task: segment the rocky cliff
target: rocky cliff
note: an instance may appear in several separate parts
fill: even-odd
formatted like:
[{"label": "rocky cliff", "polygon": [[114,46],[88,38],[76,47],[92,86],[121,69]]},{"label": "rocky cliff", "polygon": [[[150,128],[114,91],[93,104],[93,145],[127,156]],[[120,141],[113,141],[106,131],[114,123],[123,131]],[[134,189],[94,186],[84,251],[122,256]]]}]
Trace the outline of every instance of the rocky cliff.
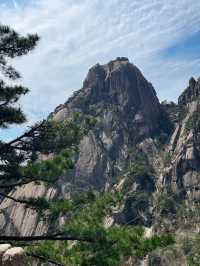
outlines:
[{"label": "rocky cliff", "polygon": [[162,120],[164,115],[153,87],[143,76],[137,67],[130,63],[127,58],[118,58],[105,65],[98,64],[91,68],[83,84],[83,88],[79,91],[63,105],[58,108],[53,115],[53,119],[61,122],[71,116],[76,112],[78,112],[91,115],[97,119],[97,124],[94,130],[87,135],[80,143],[80,156],[78,161],[74,180],[82,186],[89,184],[100,190],[105,189],[105,185],[109,181],[109,177],[115,177],[119,175],[128,163],[127,156],[127,150],[136,144],[139,143],[163,130],[162,127]]},{"label": "rocky cliff", "polygon": [[192,77],[189,82],[189,86],[181,95],[178,100],[178,104],[180,108],[181,114],[180,120],[177,124],[168,146],[168,152],[170,159],[163,177],[163,187],[166,189],[170,189],[175,192],[180,192],[183,197],[194,199],[198,199],[200,195],[199,193],[200,163],[199,159],[200,159],[200,130],[199,126],[200,118],[199,108],[200,100],[199,94],[200,90],[200,80],[196,81]]},{"label": "rocky cliff", "polygon": [[[199,103],[200,81],[193,78],[189,81],[189,86],[179,98],[178,104],[160,104],[152,84],[147,81],[137,67],[129,62],[127,58],[118,58],[105,65],[96,65],[90,69],[81,89],[75,93],[66,103],[61,105],[51,114],[49,118],[61,123],[67,119],[71,119],[77,113],[87,114],[95,118],[96,122],[95,128],[88,133],[81,141],[79,147],[79,157],[73,173],[69,176],[62,176],[55,186],[47,189],[41,185],[30,184],[11,192],[13,196],[20,198],[27,198],[33,195],[37,197],[44,196],[48,199],[56,197],[64,198],[69,196],[69,192],[71,188],[82,189],[92,188],[100,191],[106,191],[115,188],[124,192],[127,196],[122,207],[113,216],[114,220],[121,223],[138,224],[148,227],[156,226],[159,222],[166,222],[166,217],[160,220],[162,210],[157,205],[162,195],[173,193],[177,196],[180,202],[194,202],[199,199],[200,157],[200,134]],[[12,234],[18,233],[27,235],[45,232],[49,230],[50,226],[39,220],[37,214],[14,203],[10,200],[3,200],[0,207],[2,211],[0,217],[0,232]]]}]

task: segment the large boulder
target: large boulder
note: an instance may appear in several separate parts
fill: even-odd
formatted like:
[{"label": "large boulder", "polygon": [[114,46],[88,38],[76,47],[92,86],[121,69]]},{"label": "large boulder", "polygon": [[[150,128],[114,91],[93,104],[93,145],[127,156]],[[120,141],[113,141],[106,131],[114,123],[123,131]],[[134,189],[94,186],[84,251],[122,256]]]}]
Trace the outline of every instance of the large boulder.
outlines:
[{"label": "large boulder", "polygon": [[0,266],[2,266],[2,259],[4,254],[7,250],[11,248],[11,245],[9,244],[1,244],[0,247]]},{"label": "large boulder", "polygon": [[11,247],[11,245],[9,244],[3,244],[1,245],[0,246],[0,266],[27,266],[28,264],[28,262],[24,249],[20,247]]}]

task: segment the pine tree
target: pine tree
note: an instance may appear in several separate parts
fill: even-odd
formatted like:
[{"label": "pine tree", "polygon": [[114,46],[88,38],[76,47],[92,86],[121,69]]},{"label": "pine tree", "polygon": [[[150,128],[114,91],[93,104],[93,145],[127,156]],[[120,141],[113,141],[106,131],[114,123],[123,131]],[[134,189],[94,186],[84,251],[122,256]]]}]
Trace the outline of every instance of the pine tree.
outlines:
[{"label": "pine tree", "polygon": [[[38,34],[30,34],[25,37],[20,35],[15,31],[8,26],[0,25],[0,70],[2,78],[0,80],[0,128],[6,128],[10,125],[15,124],[20,124],[26,121],[26,117],[21,109],[17,104],[20,97],[28,92],[28,89],[20,85],[12,85],[6,84],[5,79],[10,83],[20,79],[20,74],[9,62],[13,59],[25,55],[29,52],[35,48],[39,40]],[[11,145],[7,144],[2,140],[0,143],[0,173],[1,183],[4,183],[7,179],[9,182],[9,176],[12,175],[17,177],[17,170],[24,159],[24,157],[14,149]]]},{"label": "pine tree", "polygon": [[[19,35],[18,33],[7,26],[0,25],[0,70],[5,77],[11,80],[16,80],[20,78],[20,73],[8,63],[9,60],[18,57],[22,56],[34,49],[39,39],[38,34],[30,35],[24,37]],[[20,97],[28,92],[28,89],[22,86],[13,86],[7,85],[1,78],[0,83],[0,127],[6,127],[11,124],[19,124],[25,122],[25,116],[20,108],[15,106]]]}]

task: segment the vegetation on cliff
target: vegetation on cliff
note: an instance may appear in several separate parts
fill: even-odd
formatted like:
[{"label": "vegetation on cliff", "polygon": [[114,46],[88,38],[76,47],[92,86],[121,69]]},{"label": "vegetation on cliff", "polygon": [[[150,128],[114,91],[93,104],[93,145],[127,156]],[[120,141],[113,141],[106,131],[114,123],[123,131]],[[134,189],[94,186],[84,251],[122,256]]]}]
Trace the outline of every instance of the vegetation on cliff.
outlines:
[{"label": "vegetation on cliff", "polygon": [[[0,141],[0,175],[1,217],[2,224],[0,236],[0,242],[10,242],[25,246],[27,254],[44,262],[58,265],[79,266],[121,266],[127,262],[136,263],[145,259],[151,265],[172,265],[177,258],[184,258],[189,266],[199,265],[199,239],[196,233],[200,222],[199,201],[199,157],[199,125],[200,121],[198,100],[200,84],[192,79],[189,86],[178,104],[164,102],[160,104],[153,87],[143,76],[137,67],[123,57],[112,61],[106,65],[96,65],[90,69],[81,89],[64,104],[60,106],[45,120],[32,126],[22,135],[8,142]],[[25,55],[35,47],[39,39],[38,35],[30,35],[23,37],[8,27],[0,26],[0,69],[5,77],[15,81],[21,76],[8,62],[12,58]],[[13,124],[19,124],[25,122],[25,116],[22,110],[16,106],[21,96],[27,93],[28,89],[18,85],[9,86],[5,81],[0,80],[0,127],[5,128]],[[31,214],[25,215],[28,209],[34,216],[35,224],[47,225],[45,233],[41,230],[39,236],[34,229],[30,235],[26,232],[25,237],[10,216],[23,205],[23,216],[18,224],[23,224],[23,219],[29,219]],[[31,183],[35,187],[40,184],[43,190],[54,192],[54,197],[34,195],[30,197],[16,193]],[[186,233],[192,228],[194,232],[187,240]],[[10,235],[4,235],[5,230],[10,230]],[[178,230],[181,232],[182,241],[179,237]]]}]

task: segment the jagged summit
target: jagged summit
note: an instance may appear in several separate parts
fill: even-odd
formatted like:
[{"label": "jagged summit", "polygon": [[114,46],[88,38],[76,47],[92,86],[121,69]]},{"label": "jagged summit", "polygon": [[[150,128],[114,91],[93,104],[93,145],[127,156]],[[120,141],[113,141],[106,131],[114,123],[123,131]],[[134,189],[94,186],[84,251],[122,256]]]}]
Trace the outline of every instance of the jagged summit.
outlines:
[{"label": "jagged summit", "polygon": [[178,100],[178,103],[181,104],[185,105],[186,104],[195,100],[200,96],[200,77],[197,81],[193,78],[195,77],[191,77],[189,81],[189,85],[180,96]]},{"label": "jagged summit", "polygon": [[[73,117],[75,113],[79,112],[83,115],[89,115],[95,121],[95,125],[80,141],[76,165],[71,173],[62,176],[52,187],[43,186],[39,187],[35,184],[29,184],[11,193],[14,198],[40,197],[44,196],[48,199],[53,199],[59,197],[59,199],[68,198],[73,189],[80,191],[90,188],[100,191],[108,191],[114,187],[126,196],[120,210],[112,215],[113,221],[117,223],[151,226],[154,231],[173,229],[181,218],[177,220],[174,206],[180,210],[189,199],[192,203],[187,205],[192,207],[196,200],[200,201],[200,127],[199,108],[200,80],[190,79],[188,87],[179,98],[179,105],[168,105],[169,117],[175,116],[177,122],[173,121],[175,128],[173,133],[166,134],[165,128],[168,124],[168,117],[163,110],[163,106],[159,102],[153,87],[145,78],[139,69],[126,58],[120,57],[104,65],[97,64],[89,70],[81,89],[75,93],[65,104],[59,105],[50,117],[61,123],[66,120]],[[4,210],[0,218],[0,233],[14,234],[18,232],[24,235],[46,233],[52,225],[38,222],[40,217],[35,213],[31,214],[28,208],[19,208],[17,204],[4,200],[1,204],[1,209]],[[165,206],[172,206],[168,214]],[[175,195],[176,201],[172,201],[171,194]],[[168,192],[170,197],[168,202]],[[62,223],[62,218],[58,221]]]},{"label": "jagged summit", "polygon": [[100,65],[100,67],[104,67],[106,69],[111,69],[121,65],[130,63],[129,59],[125,57],[117,57],[116,59],[112,60],[106,64],[102,65],[98,63],[92,67],[90,68],[93,69],[98,68]]},{"label": "jagged summit", "polygon": [[83,83],[82,89],[78,91],[63,105],[57,108],[54,115],[55,119],[62,121],[73,114],[75,111],[89,114],[97,116],[106,112],[119,113],[117,120],[120,118],[126,124],[128,128],[138,127],[138,123],[141,129],[140,131],[141,135],[149,134],[158,128],[161,115],[162,112],[160,106],[156,93],[151,83],[146,80],[140,70],[125,57],[119,57],[103,65],[97,64],[89,69],[88,73]]},{"label": "jagged summit", "polygon": [[80,148],[80,157],[77,166],[74,180],[80,181],[82,178],[99,189],[104,188],[108,175],[118,175],[122,166],[120,164],[127,163],[125,159],[126,150],[129,145],[132,146],[141,141],[152,136],[161,129],[161,125],[163,121],[163,112],[155,91],[151,83],[147,81],[139,69],[125,57],[119,57],[103,65],[97,64],[89,69],[88,73],[83,83],[83,87],[78,91],[63,105],[58,107],[53,115],[53,119],[60,122],[71,117],[77,112],[95,117],[97,121],[94,131],[89,134],[81,143]]}]

